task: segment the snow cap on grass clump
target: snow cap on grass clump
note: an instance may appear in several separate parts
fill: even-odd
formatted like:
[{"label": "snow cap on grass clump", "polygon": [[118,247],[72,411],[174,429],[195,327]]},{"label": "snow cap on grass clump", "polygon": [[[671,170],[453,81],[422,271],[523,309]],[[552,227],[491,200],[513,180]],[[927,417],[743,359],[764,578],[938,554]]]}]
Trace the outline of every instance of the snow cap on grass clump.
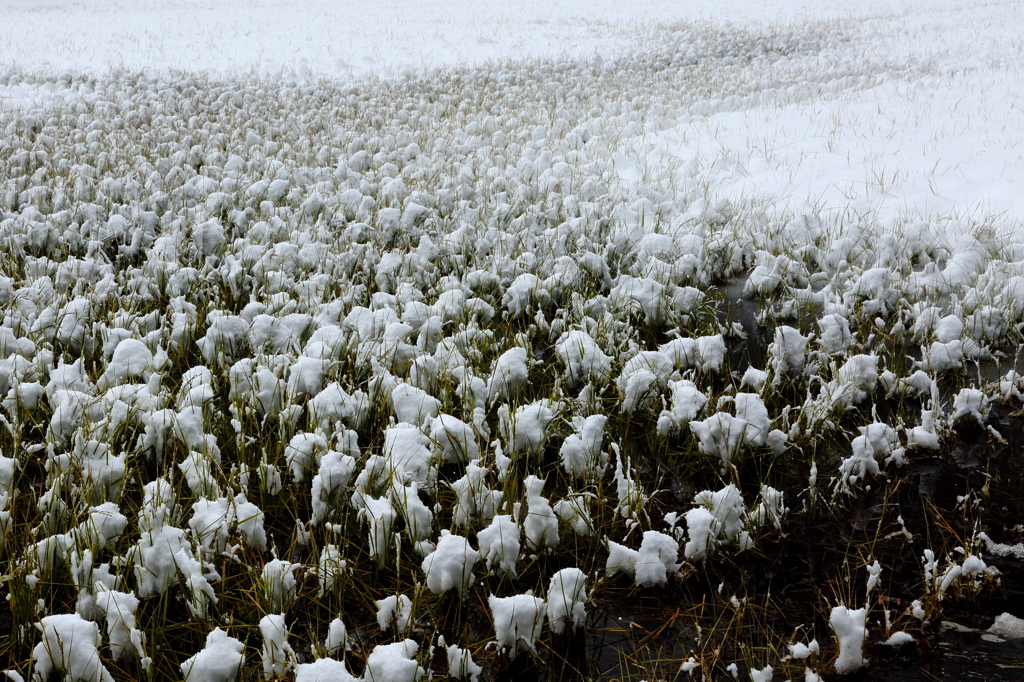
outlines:
[{"label": "snow cap on grass clump", "polygon": [[819,329],[818,342],[823,352],[829,355],[845,353],[851,345],[853,340],[848,321],[845,317],[836,313],[832,313],[824,316],[817,322]]},{"label": "snow cap on grass clump", "polygon": [[695,369],[705,373],[712,372],[720,372],[725,359],[726,347],[723,335],[706,336],[695,338],[676,338],[659,347],[658,351],[670,359],[674,368],[680,371]]},{"label": "snow cap on grass clump", "polygon": [[605,415],[592,415],[585,418],[574,416],[572,423],[576,432],[567,437],[560,449],[560,456],[566,473],[577,479],[602,478],[608,462],[608,453],[601,451],[607,419]]},{"label": "snow cap on grass clump", "polygon": [[116,503],[112,502],[107,502],[88,508],[88,517],[73,531],[76,543],[80,546],[101,549],[118,541],[127,527],[129,521],[121,512]]},{"label": "snow cap on grass clump", "polygon": [[774,341],[770,344],[768,349],[773,375],[773,385],[779,386],[784,378],[798,377],[803,371],[806,363],[806,352],[807,344],[814,336],[803,336],[798,330],[784,325],[776,327]]},{"label": "snow cap on grass clump", "polygon": [[321,551],[317,565],[314,572],[319,579],[318,597],[322,597],[336,585],[343,577],[348,567],[347,561],[341,557],[341,552],[336,544],[326,544]]},{"label": "snow cap on grass clump", "polygon": [[434,419],[431,425],[431,439],[441,451],[446,461],[464,464],[479,457],[479,451],[474,431],[470,426],[452,415],[442,414]]},{"label": "snow cap on grass clump", "polygon": [[551,630],[554,634],[560,634],[565,631],[567,624],[571,624],[571,630],[575,630],[584,624],[586,619],[586,611],[585,606],[588,596],[586,590],[586,576],[579,568],[565,568],[555,573],[552,577],[549,584],[546,603],[547,618],[549,622]]},{"label": "snow cap on grass clump", "polygon": [[472,581],[472,573],[478,554],[464,537],[452,534],[446,530],[442,530],[436,549],[425,557],[421,566],[426,576],[426,582],[429,589],[437,595],[455,587],[461,597]]},{"label": "snow cap on grass clump", "polygon": [[313,479],[311,491],[312,513],[311,522],[316,525],[326,519],[331,507],[331,501],[337,491],[344,491],[347,487],[356,467],[356,458],[347,453],[354,451],[357,456],[359,452],[356,442],[355,432],[349,430],[344,434],[349,437],[345,439],[350,446],[345,453],[335,450],[329,450],[321,457],[318,472]]},{"label": "snow cap on grass clump", "polygon": [[308,357],[303,355],[298,357],[290,367],[287,385],[287,394],[293,402],[304,396],[315,396],[320,393],[323,388],[323,382],[327,367],[327,363],[319,358]]},{"label": "snow cap on grass clump", "polygon": [[574,493],[570,490],[566,497],[553,505],[553,510],[560,520],[569,524],[577,535],[586,536],[594,535],[595,526],[589,510],[589,500],[596,496],[592,493]]},{"label": "snow cap on grass clump", "polygon": [[480,549],[480,554],[486,563],[488,571],[492,571],[492,566],[496,564],[498,569],[513,578],[516,578],[516,568],[521,546],[521,530],[510,515],[496,515],[487,527],[477,533],[477,538]]},{"label": "snow cap on grass clump", "polygon": [[426,420],[433,420],[437,415],[440,408],[440,401],[419,388],[406,383],[399,383],[390,392],[388,399],[394,411],[399,422],[418,426]]},{"label": "snow cap on grass clump", "polygon": [[612,359],[603,352],[594,340],[586,331],[578,330],[572,330],[562,334],[555,346],[555,351],[561,361],[565,366],[565,377],[569,386],[576,386],[582,383],[591,382],[603,383],[609,377],[611,371]]},{"label": "snow cap on grass clump", "polygon": [[201,546],[204,553],[208,554],[220,554],[228,550],[228,537],[234,521],[234,507],[230,498],[222,497],[215,500],[201,499],[192,505],[193,514],[188,524],[195,541]]},{"label": "snow cap on grass clump", "polygon": [[339,618],[333,618],[329,625],[328,636],[323,644],[329,655],[334,656],[344,653],[347,643],[347,630],[343,621]]},{"label": "snow cap on grass clump", "polygon": [[474,460],[467,465],[466,474],[449,485],[456,495],[456,503],[453,512],[453,520],[456,525],[464,528],[476,521],[484,523],[488,522],[493,518],[504,495],[503,491],[490,489],[486,484],[485,478],[489,469],[477,465]]},{"label": "snow cap on grass clump", "polygon": [[684,554],[687,559],[693,561],[703,560],[714,548],[717,544],[717,540],[720,524],[714,515],[704,507],[697,507],[688,511],[685,516],[689,538],[684,548]]},{"label": "snow cap on grass clump", "polygon": [[415,481],[406,486],[400,486],[396,480],[392,478],[391,498],[397,506],[406,525],[405,531],[410,540],[414,543],[427,543],[418,547],[433,547],[427,541],[431,533],[433,514],[420,498],[418,485]]},{"label": "snow cap on grass clump", "polygon": [[132,553],[139,596],[150,596],[165,593],[168,587],[182,579],[188,597],[187,606],[194,616],[205,617],[208,604],[218,601],[210,581],[219,579],[219,575],[210,565],[203,562],[201,552],[198,558],[194,553],[185,532],[181,529],[166,525],[152,531],[144,531]]},{"label": "snow cap on grass clump", "polygon": [[611,447],[616,456],[616,465],[614,475],[618,502],[616,509],[620,516],[630,522],[637,521],[647,502],[648,498],[641,487],[636,481],[630,466],[630,460],[626,457],[624,465],[620,449],[614,442]]},{"label": "snow cap on grass clump", "polygon": [[866,619],[866,608],[853,610],[841,605],[833,608],[830,617],[830,624],[836,636],[840,651],[835,664],[836,670],[839,674],[843,675],[855,672],[865,665],[863,654],[863,644],[867,633],[865,625]]},{"label": "snow cap on grass clump", "polygon": [[527,515],[523,523],[528,548],[536,552],[553,548],[559,543],[559,535],[557,518],[548,500],[540,494],[546,481],[531,474],[523,481],[527,500]]},{"label": "snow cap on grass clump", "polygon": [[609,551],[609,556],[606,562],[605,575],[607,579],[623,573],[630,576],[634,576],[639,553],[635,550],[615,542],[608,539],[607,543]]},{"label": "snow cap on grass clump", "polygon": [[918,369],[909,376],[898,379],[897,390],[903,391],[907,395],[911,397],[927,397],[938,393],[938,388],[935,382],[925,371]]},{"label": "snow cap on grass clump", "polygon": [[213,365],[221,353],[228,362],[233,362],[244,355],[245,348],[248,344],[247,334],[249,326],[244,319],[235,315],[226,315],[223,311],[215,310],[208,313],[208,327],[205,335],[197,341],[205,361],[209,365]]},{"label": "snow cap on grass clump", "polygon": [[884,316],[893,309],[899,297],[899,293],[891,286],[892,274],[888,268],[882,267],[877,267],[865,271],[858,277],[852,288],[852,293],[861,301],[861,314],[867,317],[878,315]]},{"label": "snow cap on grass clump", "polygon": [[783,504],[783,492],[766,485],[762,484],[760,491],[758,504],[748,513],[748,518],[753,527],[762,528],[773,526],[778,530],[782,530],[782,519],[789,510]]},{"label": "snow cap on grass clump", "polygon": [[394,540],[392,530],[397,514],[390,500],[386,497],[382,498],[365,497],[361,499],[365,505],[359,509],[358,517],[366,520],[369,525],[369,547],[370,555],[380,564],[386,563]]},{"label": "snow cap on grass clump", "polygon": [[837,491],[850,492],[850,487],[856,485],[870,475],[877,475],[880,471],[878,460],[884,458],[884,462],[895,461],[900,467],[904,462],[904,449],[899,446],[899,440],[895,429],[883,423],[876,422],[859,428],[861,435],[851,441],[851,455],[842,461],[836,486]]},{"label": "snow cap on grass clump", "polygon": [[542,399],[510,411],[509,405],[503,405],[498,409],[499,429],[510,455],[533,452],[542,448],[545,444],[549,435],[548,429],[556,414],[562,407],[561,403],[546,399]]},{"label": "snow cap on grass clump", "polygon": [[534,597],[531,591],[525,593],[503,598],[490,595],[488,601],[496,634],[496,644],[507,652],[510,658],[515,658],[519,650],[533,651],[536,639],[540,636],[546,615],[545,601],[538,597]]},{"label": "snow cap on grass clump", "polygon": [[344,662],[326,658],[322,658],[310,663],[299,664],[295,668],[295,682],[359,682],[360,678],[356,678],[349,673]]},{"label": "snow cap on grass clump", "polygon": [[407,595],[393,595],[375,602],[378,608],[376,618],[378,624],[381,630],[386,630],[393,622],[398,633],[406,633],[412,621],[413,612],[413,602]]},{"label": "snow cap on grass clump", "polygon": [[[478,682],[483,671],[482,667],[474,662],[469,649],[463,649],[455,645],[450,645],[446,649],[448,664],[448,675],[454,679],[461,680],[469,680],[469,682]],[[443,642],[439,646],[443,646]]]},{"label": "snow cap on grass clump", "polygon": [[274,559],[265,564],[262,570],[262,594],[267,610],[273,613],[286,613],[294,600],[297,583],[295,573],[302,565],[278,559]]},{"label": "snow cap on grass clump", "polygon": [[244,644],[238,640],[230,637],[221,628],[216,628],[207,636],[204,648],[181,664],[180,668],[186,682],[233,682],[238,675],[239,668],[244,664]]},{"label": "snow cap on grass clump", "polygon": [[629,414],[645,405],[652,403],[660,392],[667,384],[673,372],[672,362],[665,354],[658,351],[641,351],[627,361],[616,382],[622,402],[620,408],[623,413]]},{"label": "snow cap on grass clump", "polygon": [[816,639],[812,639],[810,643],[806,644],[799,642],[788,646],[791,657],[798,660],[804,660],[810,657],[810,655],[819,653],[819,646]]},{"label": "snow cap on grass clump", "polygon": [[962,388],[954,398],[953,405],[954,411],[952,417],[952,421],[963,419],[972,419],[979,427],[984,428],[989,410],[988,398],[982,390],[971,388]]},{"label": "snow cap on grass clump", "polygon": [[408,639],[403,641],[385,645],[378,645],[374,647],[367,659],[363,678],[364,682],[416,682],[426,676],[426,671],[417,664],[416,656],[420,648],[414,640]]},{"label": "snow cap on grass clump", "polygon": [[708,401],[707,396],[700,392],[692,381],[687,380],[669,381],[669,388],[671,392],[671,409],[663,410],[657,422],[657,428],[659,435],[666,436],[674,435],[700,415]]},{"label": "snow cap on grass clump", "polygon": [[146,642],[145,634],[136,628],[136,611],[139,604],[138,598],[131,592],[126,593],[110,589],[102,583],[96,583],[96,606],[105,619],[112,660],[118,660],[126,653],[141,660],[144,666],[148,666],[150,661],[146,656],[145,646]]},{"label": "snow cap on grass clump", "polygon": [[262,656],[262,661],[265,679],[270,680],[279,678],[296,666],[296,656],[287,639],[288,632],[283,614],[271,614],[263,617],[260,621],[259,626],[263,641]]},{"label": "snow cap on grass clump", "polygon": [[963,342],[959,339],[946,343],[935,341],[929,348],[922,347],[922,353],[923,359],[916,364],[923,368],[934,374],[941,373],[962,367],[964,358]]},{"label": "snow cap on grass clump", "polygon": [[635,569],[635,581],[637,586],[648,587],[666,584],[669,575],[679,572],[681,564],[677,563],[679,546],[677,541],[669,535],[653,530],[644,531],[643,540],[636,556]]},{"label": "snow cap on grass clump", "polygon": [[383,450],[385,461],[384,465],[388,477],[419,483],[426,491],[432,491],[437,475],[436,468],[432,465],[431,440],[418,428],[406,423],[401,423],[386,429]]},{"label": "snow cap on grass clump", "polygon": [[111,386],[119,385],[132,378],[140,377],[146,382],[154,369],[154,356],[147,346],[137,339],[127,338],[120,341],[114,351],[105,371],[101,377],[98,384],[101,389]]},{"label": "snow cap on grass clump", "polygon": [[318,469],[321,456],[328,448],[327,440],[323,434],[317,433],[301,433],[293,436],[284,451],[285,459],[292,473],[294,482],[305,481],[307,474],[311,474]]},{"label": "snow cap on grass clump", "polygon": [[[690,510],[686,516],[687,523],[693,545],[688,542],[684,551],[687,559],[712,549],[718,542],[735,543],[740,551],[750,548],[752,544],[749,534],[743,527],[745,508],[741,493],[735,485],[731,484],[716,492],[700,491],[694,498],[694,503],[703,507],[715,520],[710,524],[706,515]],[[695,524],[691,530],[691,520]]]},{"label": "snow cap on grass clump", "polygon": [[744,289],[743,296],[748,297],[754,294],[761,296],[770,296],[785,279],[790,261],[786,256],[773,257],[760,250],[757,255],[759,263],[750,274]]},{"label": "snow cap on grass clump", "polygon": [[754,447],[764,447],[768,440],[771,421],[766,407],[760,395],[753,393],[747,393],[739,392],[734,397],[736,416],[746,422],[743,439],[746,445]]},{"label": "snow cap on grass clump", "polygon": [[668,309],[668,303],[665,293],[665,286],[655,280],[648,278],[639,278],[626,275],[621,275],[609,294],[609,300],[615,309],[628,313],[640,312],[644,315],[646,323],[654,328],[660,328],[665,321]]},{"label": "snow cap on grass clump", "polygon": [[53,672],[61,672],[67,682],[114,682],[99,656],[98,647],[102,641],[97,624],[86,620],[76,613],[46,616],[36,626],[42,634],[42,640],[33,648],[34,673],[37,680],[47,680]]},{"label": "snow cap on grass clump", "polygon": [[924,407],[921,411],[921,425],[905,429],[907,437],[907,448],[911,448],[916,447],[931,450],[938,449],[940,444],[940,438],[935,421],[934,411]]},{"label": "snow cap on grass clump", "polygon": [[529,373],[527,362],[527,349],[520,347],[514,347],[504,352],[495,362],[488,383],[488,402],[492,404],[497,401],[507,401],[514,397],[526,383]]},{"label": "snow cap on grass clump", "polygon": [[365,394],[361,391],[356,391],[350,395],[336,382],[332,382],[310,399],[307,405],[311,424],[327,433],[331,432],[335,424],[339,422],[347,422],[353,427],[357,426],[356,416],[361,410],[360,403]]},{"label": "snow cap on grass clump", "polygon": [[689,427],[698,438],[698,446],[701,452],[719,457],[722,462],[724,468],[728,467],[748,442],[748,435],[751,431],[750,426],[746,420],[724,412],[718,412],[703,421],[689,421]]},{"label": "snow cap on grass clump", "polygon": [[766,384],[769,377],[769,373],[758,369],[752,366],[748,366],[741,379],[740,388],[748,387],[755,392],[760,393]]}]

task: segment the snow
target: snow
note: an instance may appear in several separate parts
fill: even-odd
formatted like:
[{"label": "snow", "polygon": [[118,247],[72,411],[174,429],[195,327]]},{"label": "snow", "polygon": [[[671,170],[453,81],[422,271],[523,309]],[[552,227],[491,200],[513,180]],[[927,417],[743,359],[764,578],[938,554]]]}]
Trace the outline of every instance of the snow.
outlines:
[{"label": "snow", "polygon": [[446,414],[441,414],[432,421],[431,428],[431,439],[442,451],[447,461],[463,463],[477,459],[479,455],[479,451],[475,435],[471,427],[456,417]]},{"label": "snow", "polygon": [[544,446],[549,436],[549,428],[561,406],[546,398],[511,410],[506,403],[498,409],[500,431],[510,454],[527,453],[540,449]]},{"label": "snow", "polygon": [[565,366],[565,377],[569,384],[573,386],[583,382],[602,381],[608,377],[611,371],[612,358],[604,353],[593,338],[586,332],[582,330],[571,330],[563,334],[555,345],[555,350],[560,360]]},{"label": "snow", "polygon": [[605,574],[606,578],[610,578],[622,573],[632,576],[635,576],[636,565],[638,558],[638,551],[615,542],[609,539],[607,543],[609,551],[609,556],[606,562]]},{"label": "snow", "polygon": [[144,634],[137,628],[135,615],[139,602],[134,593],[127,593],[109,589],[102,583],[97,583],[96,607],[105,617],[107,634],[110,645],[112,659],[116,661],[125,653],[142,659],[144,667],[148,665],[145,648],[146,639]]},{"label": "snow", "polygon": [[301,568],[301,564],[294,563],[278,559],[274,559],[263,565],[261,586],[265,603],[269,611],[282,614],[286,613],[294,599],[297,583],[295,572]]},{"label": "snow", "polygon": [[579,568],[564,568],[552,575],[548,588],[546,602],[546,614],[552,633],[559,634],[565,631],[568,624],[572,632],[583,626],[586,620],[586,610],[585,606],[588,596],[586,589],[586,576]]},{"label": "snow", "polygon": [[915,637],[903,631],[898,631],[893,634],[883,642],[886,646],[897,647],[912,643],[916,641]]},{"label": "snow", "polygon": [[488,571],[497,568],[514,579],[516,576],[516,568],[519,556],[521,544],[521,530],[519,526],[510,515],[496,515],[488,526],[477,533],[477,539],[480,549],[480,555],[485,561]]},{"label": "snow", "polygon": [[237,677],[239,669],[244,663],[244,644],[226,633],[218,627],[207,635],[205,646],[201,651],[184,661],[180,666],[185,682],[230,682]]},{"label": "snow", "polygon": [[475,521],[488,522],[493,518],[504,495],[503,491],[490,489],[487,485],[485,479],[490,469],[482,467],[471,461],[466,468],[466,473],[460,478],[454,481],[450,485],[457,498],[453,514],[456,525],[463,527],[469,526]]},{"label": "snow", "polygon": [[391,545],[393,541],[392,530],[397,514],[389,498],[368,498],[364,499],[365,505],[359,512],[360,517],[366,520],[369,525],[369,546],[371,556],[381,563],[385,562],[389,554]]},{"label": "snow", "polygon": [[[658,421],[658,432],[662,435],[673,435],[680,431],[683,426],[687,426],[701,414],[708,401],[707,396],[700,391],[694,382],[687,380],[669,381],[669,387],[671,394],[671,409],[662,411]],[[748,368],[742,381],[746,382],[748,376],[754,368]],[[760,386],[764,385],[764,378],[760,378]]]},{"label": "snow", "polygon": [[505,351],[495,362],[488,383],[488,400],[493,403],[497,400],[509,400],[525,385],[529,372],[527,365],[527,352],[525,348],[517,347]]},{"label": "snow", "polygon": [[865,665],[862,652],[864,642],[867,632],[865,627],[867,608],[853,610],[841,605],[833,608],[830,615],[830,624],[835,634],[839,648],[839,655],[835,663],[836,671],[842,675],[848,674],[858,670]]},{"label": "snow", "polygon": [[559,452],[566,473],[576,479],[599,478],[603,475],[608,461],[608,456],[601,448],[603,442],[607,415],[591,415],[585,418],[574,417],[572,421],[575,431],[564,440]]},{"label": "snow", "polygon": [[531,551],[538,552],[554,548],[559,542],[558,520],[548,499],[540,495],[546,481],[531,475],[524,480],[523,484],[526,492],[527,510],[526,516],[523,522],[527,546]]},{"label": "snow", "polygon": [[[680,565],[753,545],[748,532],[786,531],[782,493],[765,483],[749,512],[737,486],[705,491],[666,517],[669,535],[650,530],[645,432],[671,451],[699,449],[724,476],[767,472],[784,452],[798,469],[821,442],[851,444],[834,478],[835,504],[975,424],[1000,441],[987,422],[994,403],[1022,401],[1020,377],[964,387],[973,361],[1010,358],[1024,311],[1022,112],[1018,3],[886,0],[851,10],[848,3],[732,0],[521,3],[306,3],[297,8],[229,3],[0,0],[0,236],[17,256],[0,278],[0,418],[25,448],[0,460],[0,537],[23,544],[32,585],[68,565],[78,588],[78,610],[107,628],[110,660],[143,655],[143,633],[133,619],[139,599],[171,593],[202,624],[214,603],[233,613],[237,590],[216,594],[221,564],[251,572],[264,612],[264,673],[280,677],[292,665],[283,619],[308,572],[325,598],[372,562],[420,555],[429,590],[470,592],[474,560],[515,579],[521,544],[559,559],[576,538],[559,538],[559,519],[580,535],[602,536],[611,500],[636,550],[610,541],[606,575],[627,572],[639,586],[663,586]],[[217,629],[183,673],[192,680],[234,678],[243,659],[242,645]],[[973,544],[943,565],[928,555],[928,584],[939,593],[996,575]],[[838,607],[832,618],[845,670],[861,666],[864,612]],[[402,642],[373,650],[365,676],[419,677],[414,647]],[[500,646],[533,648],[538,610],[521,594],[527,635],[519,641],[505,607],[492,607]],[[63,617],[58,627],[83,630],[73,675],[103,679],[91,624]],[[563,571],[551,578],[544,616],[562,630],[583,600],[552,612],[551,596],[584,584]],[[755,368],[735,358],[754,321],[774,340]],[[44,591],[32,596],[48,650],[47,613],[62,609]],[[351,675],[323,658],[295,676]],[[884,393],[898,409],[882,423],[866,403]],[[45,462],[45,484],[26,488],[18,474]],[[350,507],[366,525],[368,540],[351,547]],[[310,505],[287,508],[286,537],[269,537],[285,507],[309,494]],[[811,461],[810,489],[789,502],[796,508],[816,495],[817,466]],[[980,534],[990,557],[1021,554]],[[344,627],[336,621],[327,649],[344,649]],[[458,676],[479,673],[456,646]],[[35,506],[40,525],[12,523]],[[121,499],[142,486],[142,507]],[[361,453],[355,433],[373,434]],[[69,669],[65,651],[50,663]]]},{"label": "snow", "polygon": [[707,490],[697,493],[694,498],[694,503],[699,506],[686,512],[687,529],[690,539],[684,548],[684,555],[688,558],[700,559],[715,548],[718,543],[735,543],[741,551],[749,548],[752,544],[748,532],[742,527],[746,511],[742,496],[739,490],[733,483],[716,492]]},{"label": "snow", "polygon": [[426,577],[426,583],[431,592],[438,594],[454,588],[461,598],[472,580],[472,572],[479,553],[472,548],[466,538],[453,534],[446,530],[442,530],[435,550],[426,556],[421,565]]},{"label": "snow", "polygon": [[375,601],[378,609],[376,616],[377,623],[382,630],[387,630],[393,622],[398,633],[406,633],[412,621],[412,612],[413,606],[412,601],[407,595],[394,595]]},{"label": "snow", "polygon": [[988,628],[988,632],[1008,640],[1017,639],[1024,639],[1024,619],[1019,618],[1009,613],[1004,612],[997,617],[992,625]]},{"label": "snow", "polygon": [[263,641],[262,655],[264,678],[268,680],[277,679],[283,676],[285,672],[295,668],[295,654],[287,639],[288,633],[283,613],[264,616],[260,621],[259,626]]},{"label": "snow", "polygon": [[295,669],[295,682],[357,682],[358,678],[351,675],[342,661],[338,661],[328,658],[322,658],[310,663],[298,664]]},{"label": "snow", "polygon": [[635,581],[638,586],[647,587],[666,584],[668,576],[679,571],[681,564],[677,562],[679,545],[677,541],[672,537],[660,532],[651,530],[644,532],[642,541],[636,557],[635,568]]},{"label": "snow", "polygon": [[816,655],[819,651],[819,646],[816,639],[807,644],[800,642],[790,645],[788,647],[790,654],[794,659],[801,660],[807,659],[812,653]]},{"label": "snow", "polygon": [[449,667],[449,674],[453,679],[464,680],[468,680],[471,682],[478,682],[483,670],[481,667],[474,662],[470,653],[467,649],[463,649],[455,645],[449,645],[446,650]]},{"label": "snow", "polygon": [[519,651],[534,651],[536,640],[540,635],[546,616],[545,600],[534,596],[529,592],[502,598],[490,595],[488,599],[495,631],[497,645],[507,652],[510,658],[515,658]]},{"label": "snow", "polygon": [[347,630],[343,622],[340,618],[334,618],[330,623],[328,629],[328,636],[324,645],[330,655],[335,656],[345,651],[347,638]]},{"label": "snow", "polygon": [[387,680],[389,682],[415,682],[427,676],[424,669],[417,664],[416,657],[420,648],[414,640],[407,639],[402,641],[389,644],[376,645],[367,658],[363,679],[367,681]]},{"label": "snow", "polygon": [[102,640],[97,624],[86,620],[76,613],[46,616],[36,625],[42,636],[42,640],[33,650],[34,670],[39,679],[47,679],[52,672],[61,672],[67,682],[112,682],[113,678],[100,659],[98,648]]}]

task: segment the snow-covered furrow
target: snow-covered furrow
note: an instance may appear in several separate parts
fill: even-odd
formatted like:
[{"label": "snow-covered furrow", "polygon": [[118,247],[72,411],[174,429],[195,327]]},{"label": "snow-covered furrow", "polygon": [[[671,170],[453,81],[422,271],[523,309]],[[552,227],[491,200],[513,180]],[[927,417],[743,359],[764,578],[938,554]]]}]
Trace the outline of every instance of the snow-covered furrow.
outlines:
[{"label": "snow-covered furrow", "polygon": [[[1024,384],[1012,368],[995,382],[968,384],[967,364],[1014,355],[1024,314],[1024,252],[988,221],[908,219],[886,222],[729,196],[714,179],[739,170],[735,158],[673,155],[666,140],[721,113],[835,102],[914,74],[914,64],[858,54],[857,41],[831,24],[808,24],[802,31],[679,25],[620,59],[553,59],[343,83],[299,77],[225,79],[206,74],[68,76],[51,102],[0,113],[0,444],[0,513],[5,577],[19,642],[32,649],[35,671],[94,681],[151,670],[195,680],[230,680],[259,657],[265,678],[350,679],[343,656],[347,622],[376,621],[385,638],[360,663],[366,679],[421,679],[431,639],[422,617],[448,593],[461,605],[488,605],[498,655],[474,648],[491,663],[538,650],[538,639],[586,624],[586,604],[615,580],[648,590],[785,530],[790,510],[846,501],[962,431],[999,441],[987,418],[995,402],[1019,403]],[[980,535],[944,561],[925,554],[928,609],[952,591],[975,592],[998,575],[980,556]],[[715,485],[681,502],[657,500],[649,445],[706,471]],[[746,340],[719,289],[740,276],[769,343],[762,368],[735,361]],[[860,668],[866,610],[833,609],[841,673]],[[744,489],[742,470],[772,471],[777,461],[809,482],[795,501],[770,474]],[[164,629],[177,617],[190,622],[207,643],[189,659]],[[452,676],[480,674],[466,639],[446,648]],[[333,614],[294,638],[285,619],[300,606]],[[373,614],[344,595],[351,585],[382,592]],[[39,85],[42,77],[11,73],[4,86]]]}]

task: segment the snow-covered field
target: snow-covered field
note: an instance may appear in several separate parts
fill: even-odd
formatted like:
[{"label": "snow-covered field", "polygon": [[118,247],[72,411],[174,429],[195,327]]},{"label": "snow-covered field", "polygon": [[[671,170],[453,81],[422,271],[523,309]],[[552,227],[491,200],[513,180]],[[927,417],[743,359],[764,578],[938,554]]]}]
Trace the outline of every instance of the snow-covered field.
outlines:
[{"label": "snow-covered field", "polygon": [[[0,664],[18,675],[82,680],[167,679],[407,680],[546,670],[549,675],[720,675],[741,664],[753,681],[851,673],[865,665],[865,642],[914,642],[953,605],[993,592],[1024,550],[988,510],[1013,506],[993,457],[1014,440],[1024,381],[1015,371],[1024,320],[1024,111],[1021,4],[885,2],[852,13],[846,3],[466,3],[248,3],[53,3],[0,0],[0,550],[7,631]],[[819,577],[806,629],[741,634],[743,618],[777,619],[764,565],[809,528],[849,526],[857,529]],[[668,594],[664,627],[681,628],[664,661],[600,670],[594,632],[606,631],[612,604],[643,603]],[[955,503],[931,499],[920,472],[979,442]],[[1020,613],[1003,615],[988,637],[1021,636]],[[901,503],[904,487],[917,485],[934,506]],[[910,559],[916,578],[886,578]]]}]

